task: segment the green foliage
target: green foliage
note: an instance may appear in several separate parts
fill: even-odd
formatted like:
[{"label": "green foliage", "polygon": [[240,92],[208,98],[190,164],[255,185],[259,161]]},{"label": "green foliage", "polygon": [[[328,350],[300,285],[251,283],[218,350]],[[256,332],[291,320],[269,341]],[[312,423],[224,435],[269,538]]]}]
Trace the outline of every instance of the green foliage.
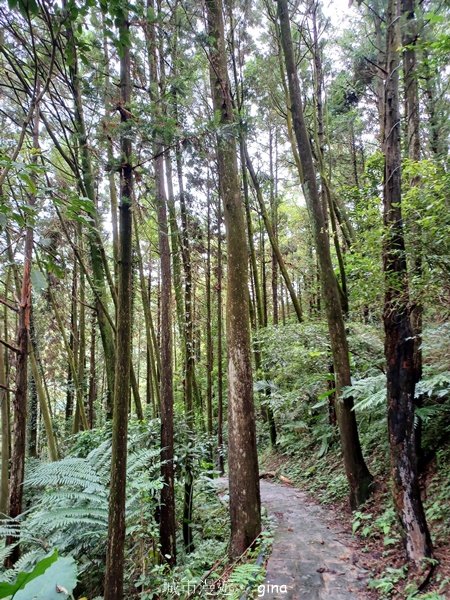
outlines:
[{"label": "green foliage", "polygon": [[390,505],[376,519],[372,513],[361,511],[355,511],[353,515],[352,530],[353,534],[357,533],[363,538],[382,538],[384,546],[396,545],[401,540],[395,526],[396,524],[396,517],[394,508]]},{"label": "green foliage", "polygon": [[34,579],[41,576],[52,564],[58,560],[58,552],[55,550],[52,554],[39,561],[31,572],[19,572],[14,583],[10,583],[4,582],[0,583],[0,598],[6,598],[14,595],[21,590]]},{"label": "green foliage", "polygon": [[359,380],[353,381],[351,386],[346,387],[343,391],[343,398],[353,398],[355,401],[354,409],[358,411],[371,410],[385,404],[386,400],[386,377],[383,373],[379,375],[367,377]]},{"label": "green foliage", "polygon": [[389,598],[395,587],[401,580],[404,580],[407,574],[407,567],[404,566],[400,568],[387,567],[381,577],[376,578],[369,580],[368,587],[377,591],[380,593],[380,599]]},{"label": "green foliage", "polygon": [[[89,579],[94,587],[102,581],[102,567],[108,527],[108,499],[111,453],[110,432],[105,432],[103,441],[96,447],[89,451],[85,457],[69,456],[59,461],[48,463],[36,461],[28,465],[25,486],[32,506],[20,518],[20,531],[12,522],[1,523],[0,535],[20,536],[21,543],[27,548],[34,551],[30,558],[34,559],[49,547],[57,548],[62,554],[72,554],[77,560],[82,580]],[[154,521],[154,516],[161,484],[160,475],[160,451],[156,444],[149,446],[154,439],[151,421],[149,426],[132,425],[130,429],[127,471],[127,493],[126,514],[127,538],[130,549],[145,537],[150,544],[157,533],[157,526]],[[81,453],[79,440],[74,451]],[[85,433],[80,436],[85,442],[89,435]],[[99,432],[90,432],[91,437],[97,436]]]},{"label": "green foliage", "polygon": [[55,600],[67,598],[73,598],[72,593],[77,583],[77,568],[73,557],[58,557],[58,550],[54,551],[36,563],[30,572],[21,571],[18,563],[12,571],[5,574],[6,578],[10,578],[13,574],[17,574],[14,583],[5,582],[0,582],[0,598],[5,598],[17,600]]}]

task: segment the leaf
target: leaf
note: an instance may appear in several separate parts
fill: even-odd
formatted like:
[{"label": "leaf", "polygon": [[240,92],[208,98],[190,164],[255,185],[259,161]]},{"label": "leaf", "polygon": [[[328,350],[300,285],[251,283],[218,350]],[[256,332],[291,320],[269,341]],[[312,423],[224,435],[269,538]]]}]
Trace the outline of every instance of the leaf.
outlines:
[{"label": "leaf", "polygon": [[41,271],[36,269],[32,269],[31,274],[31,280],[33,288],[38,294],[41,294],[43,290],[47,289],[47,280],[45,276]]},{"label": "leaf", "polygon": [[14,600],[63,600],[71,594],[77,583],[77,567],[75,561],[72,557],[61,557],[55,562],[41,575],[30,582],[14,596]]},{"label": "leaf", "polygon": [[[20,572],[17,577],[16,581],[12,584],[7,582],[0,582],[0,598],[8,598],[10,596],[19,600],[20,596],[15,595],[33,580],[42,576],[48,568],[58,560],[58,552],[56,548],[52,554],[39,561],[31,572]],[[22,596],[22,600],[31,600],[30,596]]]},{"label": "leaf", "polygon": [[28,192],[29,192],[34,195],[36,195],[37,191],[37,187],[35,182],[31,176],[27,173],[23,172],[18,174],[18,176],[25,184],[27,188]]}]

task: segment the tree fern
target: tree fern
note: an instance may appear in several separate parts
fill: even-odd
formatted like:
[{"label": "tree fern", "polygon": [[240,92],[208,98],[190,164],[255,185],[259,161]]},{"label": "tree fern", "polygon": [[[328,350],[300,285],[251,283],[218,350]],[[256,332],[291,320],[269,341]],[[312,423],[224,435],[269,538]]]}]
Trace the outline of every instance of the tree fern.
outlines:
[{"label": "tree fern", "polygon": [[[69,456],[57,462],[47,463],[33,461],[29,463],[25,483],[29,508],[17,521],[4,521],[0,523],[0,537],[14,536],[27,551],[23,559],[27,564],[20,564],[20,569],[25,570],[30,560],[35,561],[51,548],[57,548],[61,554],[73,554],[81,563],[80,572],[88,571],[93,563],[101,563],[107,536],[108,522],[108,503],[111,451],[110,435],[107,431],[107,439],[89,451],[86,456]],[[141,428],[130,430],[130,452],[128,457],[127,480],[128,488],[126,510],[128,531],[132,531],[134,525],[142,526],[144,511],[151,521],[158,501],[158,491],[161,487],[160,474],[159,447],[149,447],[153,442],[152,436]],[[157,529],[149,522],[149,528],[153,533]],[[85,443],[87,437],[86,432],[82,435]]]}]

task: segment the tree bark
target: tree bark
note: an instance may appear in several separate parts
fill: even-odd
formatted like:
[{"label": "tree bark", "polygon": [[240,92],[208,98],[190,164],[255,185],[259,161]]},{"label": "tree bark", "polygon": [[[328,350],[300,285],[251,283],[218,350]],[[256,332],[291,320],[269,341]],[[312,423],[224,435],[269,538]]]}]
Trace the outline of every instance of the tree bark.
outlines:
[{"label": "tree bark", "polygon": [[1,415],[1,433],[2,437],[1,444],[1,473],[0,496],[0,518],[7,514],[8,510],[8,490],[9,484],[10,432],[9,403],[8,393],[6,389],[7,385],[6,373],[4,357],[6,349],[0,348],[0,386]]},{"label": "tree bark", "polygon": [[[176,564],[176,540],[174,474],[173,403],[174,403],[173,388],[172,316],[172,292],[171,259],[167,213],[167,203],[164,178],[164,165],[163,146],[156,133],[153,142],[153,162],[156,184],[156,195],[158,230],[158,242],[160,258],[160,291],[159,295],[160,341],[160,402],[161,430],[161,473],[164,485],[161,491],[160,522],[160,542],[162,559],[171,567]],[[155,114],[157,116],[160,109],[157,100],[158,79],[157,64],[157,43],[154,16],[146,25],[145,29],[150,75],[150,95]],[[154,0],[147,0],[148,15],[156,15]]]},{"label": "tree bark", "polygon": [[[30,333],[32,293],[31,272],[34,238],[34,232],[32,224],[28,221],[25,233],[24,258],[24,265],[18,307],[18,323],[16,367],[16,389],[13,401],[13,419],[10,478],[9,487],[9,517],[15,519],[22,511],[23,487],[26,446],[26,432],[28,381],[28,360]],[[37,165],[39,146],[39,104],[36,104],[33,125],[33,148],[35,152],[32,158],[32,163]],[[6,566],[11,567],[20,558],[20,547],[18,543],[6,561]],[[36,204],[36,197],[34,193],[30,193],[28,199],[29,208],[32,213]],[[16,542],[15,538],[7,537],[6,546]]]},{"label": "tree bark", "polygon": [[[418,79],[416,49],[416,42],[418,34],[417,27],[417,21],[415,17],[415,0],[401,0],[401,11],[403,19],[402,28],[403,63],[405,95],[406,145],[409,159],[418,163],[421,154],[420,137],[420,123]],[[418,293],[411,306],[410,313],[411,326],[414,334],[414,360],[415,378],[416,384],[422,377],[422,350],[423,306]],[[421,282],[423,273],[422,254],[422,230],[420,225],[415,219],[411,224],[413,235],[413,241],[411,250],[412,258],[412,281]],[[422,423],[420,418],[416,416],[417,422],[415,428],[416,442],[416,452],[420,468],[422,455]],[[412,187],[420,186],[420,178],[416,176],[408,183]],[[415,398],[415,406],[421,406],[423,398]]]},{"label": "tree bark", "polygon": [[[106,559],[104,600],[121,600],[123,596],[123,579],[124,557],[127,447],[128,412],[130,388],[131,350],[132,329],[131,324],[132,300],[132,231],[133,177],[131,130],[131,119],[129,110],[131,91],[130,66],[130,50],[127,39],[121,48],[120,61],[120,99],[122,108],[121,115],[121,157],[120,180],[119,233],[119,250],[117,323],[112,445],[110,494],[109,503],[108,543]],[[126,39],[129,34],[128,10],[124,10],[118,18],[119,36]]]},{"label": "tree bark", "polygon": [[93,311],[92,315],[90,348],[89,369],[88,405],[88,416],[87,414],[89,428],[93,429],[95,420],[95,402],[97,395],[97,380],[96,357],[96,323],[95,314]]},{"label": "tree bark", "polygon": [[229,133],[233,129],[234,119],[228,76],[221,0],[206,0],[208,33],[212,41],[209,52],[211,84],[214,108],[220,116],[221,130],[217,136],[217,152],[220,183],[223,195],[228,257],[227,286],[228,395],[229,463],[230,515],[231,524],[230,557],[237,557],[254,542],[261,530],[259,485],[253,393],[248,302],[248,254],[244,213],[240,191],[235,137]]},{"label": "tree bark", "polygon": [[222,203],[221,196],[219,193],[217,201],[217,222],[218,232],[217,255],[217,271],[216,278],[217,300],[217,404],[218,408],[217,419],[217,439],[218,463],[219,473],[224,476],[224,458],[223,435],[223,325],[222,308],[223,304],[222,293],[223,274],[222,247]]},{"label": "tree bark", "polygon": [[399,0],[389,0],[387,16],[387,74],[385,90],[384,125],[385,138],[384,142],[385,164],[383,196],[385,229],[383,255],[383,268],[385,279],[385,300],[383,317],[385,333],[385,354],[387,365],[387,386],[388,420],[394,504],[402,527],[405,546],[409,560],[419,567],[425,557],[430,557],[432,552],[431,542],[420,494],[415,446],[414,411],[415,372],[414,363],[414,344],[410,320],[406,257],[401,210],[401,164],[399,94]]},{"label": "tree bark", "polygon": [[[107,383],[107,418],[112,418],[112,402],[114,393],[115,367],[115,355],[114,334],[106,313],[107,302],[106,275],[103,244],[98,229],[99,218],[96,209],[96,196],[94,184],[94,178],[84,115],[76,45],[73,29],[70,21],[68,21],[67,32],[68,44],[72,51],[73,61],[69,68],[70,84],[74,105],[74,118],[79,145],[80,161],[80,171],[76,170],[74,174],[78,179],[81,188],[92,203],[93,221],[88,230],[88,239],[93,282],[96,290],[96,307],[104,354]],[[113,297],[115,299],[114,289],[112,285]]]}]

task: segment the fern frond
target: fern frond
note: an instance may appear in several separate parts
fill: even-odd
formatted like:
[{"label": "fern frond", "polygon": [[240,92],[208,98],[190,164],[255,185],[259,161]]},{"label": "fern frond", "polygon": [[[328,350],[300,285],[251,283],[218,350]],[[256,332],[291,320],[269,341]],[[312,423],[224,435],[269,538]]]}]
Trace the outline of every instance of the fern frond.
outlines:
[{"label": "fern frond", "polygon": [[43,463],[37,466],[26,478],[25,485],[30,487],[43,488],[63,486],[76,488],[87,491],[93,494],[102,492],[104,487],[97,473],[87,459],[68,457],[59,461],[48,463]]}]

